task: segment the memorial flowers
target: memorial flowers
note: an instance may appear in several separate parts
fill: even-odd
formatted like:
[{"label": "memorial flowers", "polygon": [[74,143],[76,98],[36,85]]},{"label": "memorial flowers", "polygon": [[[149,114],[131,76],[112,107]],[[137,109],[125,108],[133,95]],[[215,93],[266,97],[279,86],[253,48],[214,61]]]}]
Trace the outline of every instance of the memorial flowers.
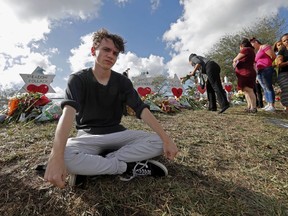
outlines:
[{"label": "memorial flowers", "polygon": [[18,121],[26,117],[33,112],[36,112],[34,113],[39,115],[40,111],[37,113],[37,109],[41,106],[43,106],[52,101],[43,94],[38,92],[27,92],[25,93],[19,93],[9,98],[8,102],[8,106],[7,115],[9,119],[9,121],[13,120]]}]

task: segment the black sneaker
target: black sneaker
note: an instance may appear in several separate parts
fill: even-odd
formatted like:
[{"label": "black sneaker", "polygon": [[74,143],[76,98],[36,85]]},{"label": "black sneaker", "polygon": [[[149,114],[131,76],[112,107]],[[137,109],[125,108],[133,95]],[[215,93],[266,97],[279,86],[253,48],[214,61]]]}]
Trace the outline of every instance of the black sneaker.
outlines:
[{"label": "black sneaker", "polygon": [[225,106],[217,113],[219,114],[223,113],[231,106],[229,104]]},{"label": "black sneaker", "polygon": [[147,161],[135,162],[131,163],[127,163],[127,171],[123,174],[127,176],[122,176],[121,175],[120,180],[125,181],[129,181],[134,178],[138,176],[146,176],[161,177],[166,176],[168,175],[168,171],[166,167],[161,163],[157,161],[153,160],[145,160]]},{"label": "black sneaker", "polygon": [[87,176],[82,175],[70,174],[68,183],[70,187],[71,185],[71,187],[78,186],[84,186],[87,180]]}]

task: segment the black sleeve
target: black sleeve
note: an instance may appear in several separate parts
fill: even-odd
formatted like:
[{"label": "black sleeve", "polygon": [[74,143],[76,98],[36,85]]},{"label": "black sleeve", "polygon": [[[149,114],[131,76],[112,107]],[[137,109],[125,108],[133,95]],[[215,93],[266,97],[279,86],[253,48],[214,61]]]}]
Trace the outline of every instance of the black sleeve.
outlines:
[{"label": "black sleeve", "polygon": [[74,108],[75,108],[76,112],[78,112],[80,108],[81,101],[83,97],[81,92],[83,92],[84,87],[79,77],[72,74],[69,77],[68,83],[65,91],[65,95],[64,99],[61,103],[61,108],[63,109],[65,105],[68,105]]},{"label": "black sleeve", "polygon": [[137,92],[134,88],[132,82],[128,79],[126,79],[125,82],[125,92],[126,104],[130,107],[135,111],[136,115],[137,118],[141,119],[141,114],[144,108],[146,108],[150,109],[149,105],[144,103],[141,99]]}]

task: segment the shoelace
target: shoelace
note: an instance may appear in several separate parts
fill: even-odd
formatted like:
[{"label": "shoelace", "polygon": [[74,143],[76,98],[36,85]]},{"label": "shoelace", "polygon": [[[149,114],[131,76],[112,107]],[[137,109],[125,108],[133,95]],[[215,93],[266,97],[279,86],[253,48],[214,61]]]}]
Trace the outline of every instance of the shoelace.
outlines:
[{"label": "shoelace", "polygon": [[[144,162],[146,163],[137,162],[132,171],[132,175],[129,178],[121,177],[120,178],[121,181],[129,181],[136,177],[136,176],[143,175],[151,175],[151,170],[148,170],[148,164],[147,166],[148,161]],[[136,169],[140,164],[142,166]]]},{"label": "shoelace", "polygon": [[[133,176],[136,177],[138,175],[151,175],[151,170],[147,169],[148,168],[148,164],[147,166],[148,161],[147,161],[144,163],[138,162],[135,166],[133,170]],[[140,165],[142,166],[136,169],[136,166],[137,168],[139,164]]]}]

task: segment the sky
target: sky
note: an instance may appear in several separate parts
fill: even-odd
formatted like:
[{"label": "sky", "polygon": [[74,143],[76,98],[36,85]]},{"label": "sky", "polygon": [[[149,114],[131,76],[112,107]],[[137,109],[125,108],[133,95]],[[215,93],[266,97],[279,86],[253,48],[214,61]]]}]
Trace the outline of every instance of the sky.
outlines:
[{"label": "sky", "polygon": [[250,25],[259,18],[279,13],[288,23],[288,0],[245,0],[241,1],[227,0],[208,0],[204,1],[194,0],[80,0],[51,0],[47,1],[27,0],[23,1],[15,0],[0,0],[0,6],[1,10],[0,15],[1,28],[0,33],[0,90],[11,88],[21,89],[25,83],[19,74],[31,74],[37,66],[45,69],[44,74],[56,76],[50,86],[57,92],[50,97],[62,97],[67,83],[67,79],[70,74],[84,68],[93,66],[94,59],[90,54],[90,49],[92,45],[92,33],[103,27],[110,32],[122,36],[126,42],[126,53],[120,54],[113,70],[121,73],[130,67],[129,77],[139,76],[142,72],[149,72],[149,76],[164,75],[171,78],[176,74],[180,77],[185,75],[192,69],[188,62],[188,58],[191,52],[203,55],[225,34],[230,34]]}]

